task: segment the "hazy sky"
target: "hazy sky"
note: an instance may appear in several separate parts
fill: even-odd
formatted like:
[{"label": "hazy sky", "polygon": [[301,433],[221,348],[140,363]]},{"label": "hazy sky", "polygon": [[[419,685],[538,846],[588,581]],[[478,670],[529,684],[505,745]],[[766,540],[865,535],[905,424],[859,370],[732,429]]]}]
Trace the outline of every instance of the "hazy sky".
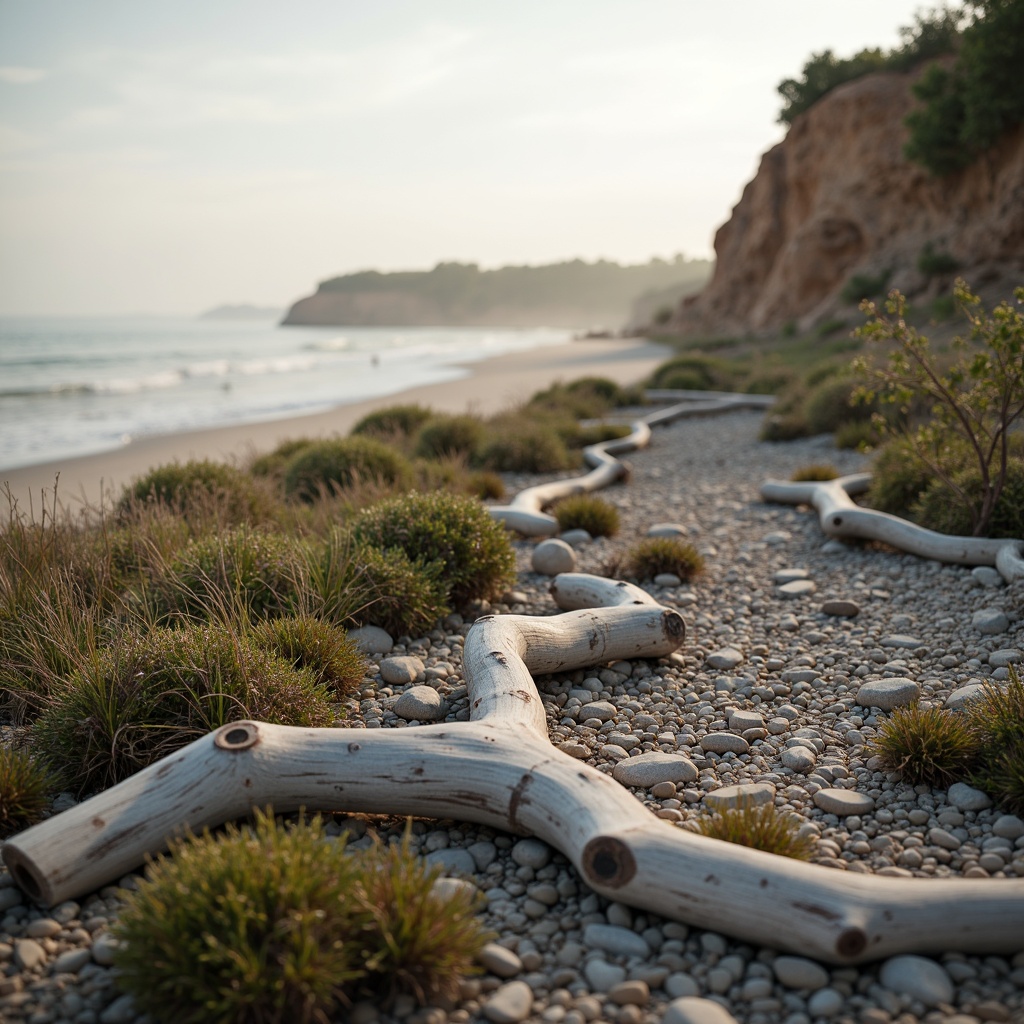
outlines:
[{"label": "hazy sky", "polygon": [[845,56],[865,46],[892,46],[921,5],[917,0],[562,0],[246,0],[0,0],[0,313],[91,314],[139,312],[194,313],[227,301],[286,306],[329,276],[360,269],[425,269],[444,259],[495,265],[603,257],[633,263],[658,255],[710,256],[714,232],[726,219],[764,151],[782,137],[776,84],[798,73],[811,52],[829,48]]}]

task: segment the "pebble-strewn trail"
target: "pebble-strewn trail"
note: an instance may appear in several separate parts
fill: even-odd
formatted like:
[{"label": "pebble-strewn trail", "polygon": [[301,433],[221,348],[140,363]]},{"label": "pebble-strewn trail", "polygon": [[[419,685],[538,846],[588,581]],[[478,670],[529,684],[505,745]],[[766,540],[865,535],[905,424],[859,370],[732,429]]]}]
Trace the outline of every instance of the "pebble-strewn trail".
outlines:
[{"label": "pebble-strewn trail", "polygon": [[[621,779],[657,816],[679,824],[730,798],[730,787],[745,783],[802,817],[824,870],[915,876],[1024,877],[1024,820],[993,809],[985,796],[962,783],[941,791],[909,786],[877,770],[866,748],[885,709],[910,701],[954,705],[984,680],[1004,680],[1024,656],[1024,581],[1006,587],[992,570],[948,567],[881,549],[825,541],[811,511],[761,503],[757,486],[768,477],[786,478],[801,465],[828,460],[845,474],[865,468],[864,458],[811,441],[769,446],[756,441],[760,415],[737,413],[658,429],[649,449],[632,454],[633,483],[604,493],[624,514],[620,537],[576,546],[580,571],[604,572],[654,523],[679,523],[706,557],[707,570],[692,586],[665,579],[652,593],[685,616],[689,635],[683,651],[659,662],[620,663],[541,680],[554,743]],[[459,1004],[419,1010],[401,1002],[387,1017],[368,1005],[355,1006],[349,1018],[358,1024],[476,1022],[743,1024],[967,1024],[1024,1020],[1024,922],[1017,956],[902,956],[856,968],[827,966],[610,904],[586,889],[564,858],[543,844],[460,823],[419,821],[413,828],[420,852],[476,885],[487,899],[484,918],[499,936],[482,957],[485,974],[465,982]],[[0,875],[0,1019],[111,1024],[141,1020],[114,985],[108,929],[122,893],[117,887],[43,912],[26,906],[6,875]],[[413,728],[419,721],[468,719],[460,651],[468,623],[453,615],[443,629],[372,655],[374,674],[346,713],[367,728]],[[519,583],[492,611],[554,615],[546,578],[531,571],[532,543],[519,543]],[[671,780],[636,757],[656,751],[684,754],[695,768]],[[329,827],[360,845],[391,822],[339,817]]]}]

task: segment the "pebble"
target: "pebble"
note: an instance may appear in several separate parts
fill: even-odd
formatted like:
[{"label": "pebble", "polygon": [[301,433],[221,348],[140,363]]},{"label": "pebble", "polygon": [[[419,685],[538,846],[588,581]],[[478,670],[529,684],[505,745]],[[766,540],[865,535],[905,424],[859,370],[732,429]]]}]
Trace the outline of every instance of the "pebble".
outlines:
[{"label": "pebble", "polygon": [[803,957],[783,955],[775,958],[772,962],[773,972],[780,983],[792,989],[814,991],[825,987],[830,979],[829,972],[817,962]]},{"label": "pebble", "polygon": [[725,1007],[715,1001],[703,998],[686,996],[672,1000],[666,1008],[660,1024],[737,1024],[736,1020]]},{"label": "pebble", "polygon": [[773,573],[773,580],[775,584],[780,585],[786,584],[797,581],[805,580],[809,578],[809,572],[804,568],[784,568]]},{"label": "pebble", "polygon": [[818,755],[811,749],[800,745],[784,749],[779,757],[784,766],[797,772],[804,773],[810,772],[816,764]]},{"label": "pebble", "polygon": [[428,722],[443,720],[447,714],[447,707],[440,693],[432,687],[427,685],[417,685],[411,687],[401,694],[394,706],[394,713],[402,718],[410,721],[415,720]]},{"label": "pebble", "polygon": [[586,705],[581,709],[580,716],[580,720],[584,720],[588,718],[596,719],[601,722],[609,721],[617,716],[618,710],[614,705],[606,701],[596,701]]},{"label": "pebble", "polygon": [[551,846],[537,839],[531,838],[525,838],[518,841],[511,847],[511,856],[514,862],[520,866],[538,870],[542,869],[548,865],[551,859],[552,853]]},{"label": "pebble", "polygon": [[983,586],[993,588],[1001,587],[1005,585],[1005,581],[999,571],[989,566],[978,566],[971,569],[971,574],[974,579]]},{"label": "pebble", "polygon": [[660,573],[654,576],[653,582],[657,587],[674,588],[679,587],[682,583],[682,579],[677,575],[673,573]]},{"label": "pebble", "polygon": [[905,649],[915,649],[922,646],[922,641],[915,637],[904,634],[892,634],[882,638],[880,642],[881,647]]},{"label": "pebble", "polygon": [[692,782],[698,778],[698,770],[690,760],[677,754],[654,752],[648,752],[621,761],[616,764],[612,774],[616,781],[625,786],[647,788],[665,782],[679,783]]},{"label": "pebble", "polygon": [[564,541],[556,538],[550,538],[539,543],[534,549],[531,560],[532,567],[535,572],[549,576],[555,576],[562,573],[575,571],[577,564],[577,557],[572,547]]},{"label": "pebble", "polygon": [[817,586],[813,581],[804,579],[799,579],[792,582],[786,583],[777,588],[778,595],[786,599],[797,599],[810,596],[816,592]]},{"label": "pebble", "polygon": [[856,697],[857,704],[863,707],[878,707],[884,711],[888,711],[914,703],[920,698],[921,688],[917,682],[905,677],[895,677],[868,681],[859,687]]},{"label": "pebble", "polygon": [[665,523],[657,523],[649,527],[646,532],[647,537],[665,537],[688,536],[688,531],[685,526],[675,523],[663,522]]},{"label": "pebble", "polygon": [[384,658],[380,663],[379,669],[383,681],[389,685],[406,685],[424,677],[424,664],[418,657],[408,656],[399,656]]},{"label": "pebble", "polygon": [[596,992],[605,993],[624,982],[627,973],[625,968],[615,964],[611,964],[601,958],[595,958],[587,961],[583,969],[586,980],[592,990]]},{"label": "pebble", "polygon": [[928,1006],[952,1003],[954,994],[954,987],[950,977],[940,964],[927,958],[914,955],[903,955],[889,958],[882,964],[879,977],[882,985],[891,991],[908,996]]},{"label": "pebble", "polygon": [[635,979],[621,982],[607,990],[609,1000],[618,1005],[646,1006],[650,998],[650,990],[648,984],[642,980]]},{"label": "pebble", "polygon": [[485,945],[477,956],[478,961],[484,969],[501,978],[511,978],[523,971],[523,963],[515,952],[497,943],[491,942]]},{"label": "pebble", "polygon": [[954,783],[948,788],[947,797],[950,804],[962,811],[975,811],[984,810],[992,806],[992,801],[985,793],[965,783]]},{"label": "pebble", "polygon": [[994,635],[1006,632],[1009,628],[1009,620],[1006,614],[999,608],[983,608],[974,612],[971,621],[972,625],[978,632],[988,635]]},{"label": "pebble", "polygon": [[93,958],[97,964],[104,966],[111,966],[114,962],[114,956],[120,945],[117,939],[110,932],[103,932],[93,941],[91,952]]},{"label": "pebble", "polygon": [[617,956],[635,956],[644,958],[650,956],[651,950],[647,942],[633,931],[617,925],[592,923],[585,926],[583,934],[583,945],[593,949],[599,949]]},{"label": "pebble", "polygon": [[510,981],[493,993],[482,1006],[483,1016],[497,1024],[513,1024],[517,1021],[524,1021],[534,1007],[534,991],[523,981]]},{"label": "pebble", "polygon": [[14,961],[19,968],[31,971],[45,963],[46,959],[46,952],[40,944],[31,938],[17,940],[14,944]]},{"label": "pebble", "polygon": [[860,614],[860,607],[855,601],[840,599],[832,599],[823,602],[820,609],[823,614],[835,617],[843,617],[850,618],[855,617]]},{"label": "pebble", "polygon": [[838,1014],[846,1004],[846,996],[834,988],[826,987],[814,992],[807,1002],[807,1008],[811,1018],[830,1018]]},{"label": "pebble", "polygon": [[997,650],[988,655],[988,664],[994,668],[1007,667],[1013,664],[1017,664],[1024,660],[1024,654],[1018,649],[1009,648]]},{"label": "pebble", "polygon": [[560,534],[559,539],[574,548],[583,546],[591,542],[593,539],[590,533],[584,529],[572,529]]},{"label": "pebble", "polygon": [[967,704],[976,699],[984,693],[984,687],[979,683],[975,683],[960,687],[952,692],[945,700],[944,705],[947,709],[957,711],[962,710]]},{"label": "pebble", "polygon": [[744,804],[752,806],[760,806],[773,801],[777,790],[772,783],[754,783],[749,784],[726,786],[704,793],[703,802],[706,807],[714,811],[738,807]]},{"label": "pebble", "polygon": [[871,812],[875,805],[874,801],[870,796],[851,790],[835,788],[826,788],[816,791],[813,795],[813,801],[816,806],[827,813],[835,814],[840,817],[852,815],[863,815]]},{"label": "pebble", "polygon": [[71,949],[59,955],[53,963],[52,970],[54,974],[76,974],[88,963],[92,961],[91,950],[87,949]]},{"label": "pebble", "polygon": [[460,848],[450,847],[429,852],[424,859],[429,866],[439,865],[446,874],[472,876],[476,871],[476,863],[468,851]]},{"label": "pebble", "polygon": [[739,651],[731,647],[727,647],[709,654],[705,661],[709,668],[728,670],[734,669],[744,662],[744,655]]},{"label": "pebble", "polygon": [[104,1009],[100,1015],[100,1024],[129,1024],[135,1020],[137,1013],[133,998],[126,994],[117,998]]},{"label": "pebble", "polygon": [[370,625],[348,630],[347,635],[364,654],[387,654],[394,648],[394,642],[391,636],[384,629]]},{"label": "pebble", "polygon": [[727,732],[714,732],[706,735],[700,742],[701,748],[707,752],[719,754],[729,753],[744,754],[749,751],[749,743],[741,736]]}]

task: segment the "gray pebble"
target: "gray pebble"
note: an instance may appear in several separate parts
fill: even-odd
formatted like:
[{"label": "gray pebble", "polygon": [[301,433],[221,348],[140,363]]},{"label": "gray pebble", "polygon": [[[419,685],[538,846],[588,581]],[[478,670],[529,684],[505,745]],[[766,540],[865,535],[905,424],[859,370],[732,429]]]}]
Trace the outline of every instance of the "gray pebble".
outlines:
[{"label": "gray pebble", "polygon": [[511,849],[511,857],[517,865],[538,870],[542,869],[550,862],[552,854],[551,848],[545,843],[540,840],[532,838],[525,838],[516,842]]},{"label": "gray pebble", "polygon": [[430,721],[438,721],[444,719],[447,713],[447,707],[439,692],[429,685],[418,685],[409,688],[399,697],[394,706],[394,713],[405,720]]},{"label": "gray pebble", "polygon": [[419,658],[412,656],[398,656],[383,659],[380,664],[380,674],[385,683],[392,685],[406,685],[424,677],[424,664]]},{"label": "gray pebble", "polygon": [[510,978],[522,972],[523,968],[522,962],[516,953],[497,943],[491,942],[485,945],[477,955],[477,960],[485,969],[501,978]]},{"label": "gray pebble", "polygon": [[775,958],[771,965],[776,977],[781,984],[793,989],[815,991],[827,985],[830,978],[829,972],[817,962],[803,957],[783,955]]},{"label": "gray pebble", "polygon": [[611,964],[601,958],[595,958],[588,961],[584,967],[584,975],[592,991],[601,993],[605,993],[623,982],[627,975],[625,968],[615,964]]},{"label": "gray pebble", "polygon": [[742,653],[734,648],[728,647],[709,654],[706,660],[706,664],[710,667],[715,669],[730,670],[738,666],[744,661],[744,657]]},{"label": "gray pebble", "polygon": [[972,617],[972,626],[982,634],[993,635],[1005,632],[1009,629],[1009,620],[1006,614],[999,608],[985,608],[975,611]]},{"label": "gray pebble", "polygon": [[861,685],[856,696],[857,703],[863,707],[877,707],[887,712],[913,703],[920,698],[921,688],[916,681],[903,677],[872,680]]},{"label": "gray pebble", "polygon": [[704,805],[710,809],[717,811],[728,808],[738,807],[746,803],[752,806],[760,806],[773,801],[777,790],[772,783],[753,783],[755,784],[733,785],[727,786],[705,793],[703,799]]},{"label": "gray pebble", "polygon": [[564,572],[573,572],[576,568],[577,560],[573,548],[562,540],[551,538],[540,542],[534,549],[531,560],[531,564],[534,571],[548,576],[555,576]]},{"label": "gray pebble", "polygon": [[574,548],[582,546],[591,542],[593,538],[589,532],[583,529],[572,529],[560,534],[559,539]]},{"label": "gray pebble", "polygon": [[998,650],[989,654],[988,661],[989,665],[995,668],[1003,667],[1007,667],[1012,664],[1020,663],[1024,659],[1024,655],[1020,650],[1012,648]]},{"label": "gray pebble", "polygon": [[686,527],[680,524],[665,522],[667,523],[657,523],[649,527],[646,535],[649,537],[666,537],[687,536],[688,534]]},{"label": "gray pebble", "polygon": [[856,617],[860,612],[860,608],[858,604],[850,600],[836,599],[824,601],[820,609],[823,614],[835,617]]},{"label": "gray pebble", "polygon": [[810,748],[798,745],[786,748],[782,751],[780,758],[783,766],[802,773],[807,773],[813,769],[817,760],[816,753]]},{"label": "gray pebble", "polygon": [[953,783],[947,791],[947,798],[950,804],[962,811],[974,811],[987,809],[992,806],[992,801],[985,793],[964,783]]},{"label": "gray pebble", "polygon": [[833,788],[825,788],[814,793],[813,800],[816,806],[827,813],[835,814],[840,817],[852,815],[863,815],[871,812],[874,808],[874,801],[871,797],[852,790]]},{"label": "gray pebble", "polygon": [[630,929],[615,925],[605,925],[597,923],[592,923],[585,926],[583,936],[584,945],[593,949],[599,949],[617,956],[635,956],[645,958],[650,956],[651,952],[649,945],[643,938]]},{"label": "gray pebble", "polygon": [[423,859],[428,866],[440,865],[446,874],[463,875],[470,876],[476,872],[476,863],[467,850],[459,848],[447,848],[429,852]]},{"label": "gray pebble", "polygon": [[788,599],[796,599],[809,596],[816,592],[817,588],[815,583],[810,580],[795,580],[795,581],[783,584],[777,588],[777,593],[782,597]]},{"label": "gray pebble", "polygon": [[700,744],[704,751],[719,754],[730,752],[741,754],[749,752],[749,743],[741,736],[727,732],[712,732],[701,739]]},{"label": "gray pebble", "polygon": [[687,996],[675,999],[666,1007],[661,1024],[737,1024],[736,1020],[728,1010],[718,1002],[703,998]]},{"label": "gray pebble", "polygon": [[953,1003],[954,984],[942,966],[933,960],[915,955],[901,955],[889,959],[883,963],[879,976],[881,984],[891,991],[908,996],[930,1006]]},{"label": "gray pebble", "polygon": [[391,636],[384,630],[376,626],[369,625],[347,631],[348,637],[355,643],[359,650],[366,654],[387,654],[393,649],[394,642]]},{"label": "gray pebble", "polygon": [[999,571],[989,566],[978,566],[971,569],[971,575],[977,582],[983,586],[991,588],[996,588],[1005,585],[1005,581]]},{"label": "gray pebble", "polygon": [[613,777],[621,784],[625,786],[648,788],[662,782],[691,782],[697,779],[698,771],[691,761],[677,754],[654,752],[648,752],[634,757],[630,757],[616,764],[613,770]]}]

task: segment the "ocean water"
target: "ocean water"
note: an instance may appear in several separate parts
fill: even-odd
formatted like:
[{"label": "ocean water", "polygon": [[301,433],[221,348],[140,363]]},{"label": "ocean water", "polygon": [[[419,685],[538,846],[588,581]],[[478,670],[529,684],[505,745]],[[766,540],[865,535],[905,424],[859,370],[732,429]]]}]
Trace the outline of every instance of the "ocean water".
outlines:
[{"label": "ocean water", "polygon": [[504,353],[563,343],[572,335],[565,329],[401,328],[327,328],[279,327],[272,321],[227,321],[158,317],[116,318],[0,318],[0,470],[68,457],[109,451],[143,436],[297,416],[400,391],[408,387],[454,380],[470,372],[458,365]]}]

